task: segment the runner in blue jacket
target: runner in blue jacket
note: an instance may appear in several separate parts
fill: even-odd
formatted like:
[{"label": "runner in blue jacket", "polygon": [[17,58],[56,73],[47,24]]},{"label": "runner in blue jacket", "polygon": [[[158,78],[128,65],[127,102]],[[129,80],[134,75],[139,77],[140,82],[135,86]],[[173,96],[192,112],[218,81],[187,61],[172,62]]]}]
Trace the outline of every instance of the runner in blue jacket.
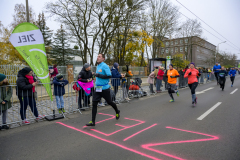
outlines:
[{"label": "runner in blue jacket", "polygon": [[217,81],[217,86],[219,84],[218,80],[220,79],[218,79],[219,75],[218,76],[220,69],[221,71],[221,65],[217,64],[219,63],[217,61],[216,64],[213,68],[214,73]]},{"label": "runner in blue jacket", "polygon": [[233,66],[229,72],[231,83],[232,81],[231,87],[233,87],[233,83],[234,83],[235,76],[237,72]]}]

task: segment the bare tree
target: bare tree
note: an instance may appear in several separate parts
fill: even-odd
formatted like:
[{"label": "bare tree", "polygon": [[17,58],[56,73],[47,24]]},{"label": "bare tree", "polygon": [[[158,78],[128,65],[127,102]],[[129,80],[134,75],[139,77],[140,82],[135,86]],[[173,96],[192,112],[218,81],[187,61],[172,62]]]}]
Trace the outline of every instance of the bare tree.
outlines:
[{"label": "bare tree", "polygon": [[177,26],[179,17],[178,8],[171,3],[170,1],[166,0],[150,0],[150,6],[149,10],[150,14],[150,23],[151,23],[150,27],[151,29],[151,33],[154,38],[153,48],[152,53],[152,58],[156,58],[159,51],[161,47],[163,39],[167,36],[173,33],[175,29]]}]

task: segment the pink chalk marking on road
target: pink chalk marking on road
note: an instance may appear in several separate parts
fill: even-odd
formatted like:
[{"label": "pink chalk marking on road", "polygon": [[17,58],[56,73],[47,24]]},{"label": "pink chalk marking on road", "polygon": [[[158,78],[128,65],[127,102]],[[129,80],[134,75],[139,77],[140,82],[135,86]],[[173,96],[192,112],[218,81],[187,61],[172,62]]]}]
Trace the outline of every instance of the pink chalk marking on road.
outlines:
[{"label": "pink chalk marking on road", "polygon": [[141,133],[142,132],[147,130],[157,125],[158,124],[154,124],[150,126],[138,132],[137,132],[130,136],[124,139],[123,141],[126,141],[131,138]]},{"label": "pink chalk marking on road", "polygon": [[186,130],[185,130],[171,127],[167,127],[165,128],[171,129],[178,130],[180,131],[192,133],[206,136],[210,137],[212,138],[204,139],[188,140],[180,141],[166,142],[160,143],[156,143],[146,144],[142,145],[142,148],[158,153],[166,156],[171,157],[175,159],[181,160],[185,160],[184,159],[167,153],[154,149],[150,148],[150,147],[162,145],[173,144],[190,143],[195,142],[199,142],[215,140],[219,139],[219,137],[203,133],[197,132]]},{"label": "pink chalk marking on road", "polygon": [[147,154],[141,152],[131,148],[125,146],[114,142],[109,140],[107,140],[105,139],[92,134],[81,130],[71,126],[65,124],[60,122],[55,122],[66,127],[77,131],[85,134],[100,140],[114,145],[124,149],[140,155],[151,159],[154,160],[162,160],[158,158],[157,158]]},{"label": "pink chalk marking on road", "polygon": [[128,127],[130,126],[119,125],[121,124],[114,124],[117,126],[124,127],[122,128]]},{"label": "pink chalk marking on road", "polygon": [[120,127],[124,127],[123,128],[108,134],[95,129],[91,129],[91,130],[106,136],[110,136],[121,131],[134,127],[141,124],[145,123],[145,121],[138,120],[134,119],[126,118],[124,119],[140,122],[134,125],[128,126],[124,126],[125,127],[122,126]]},{"label": "pink chalk marking on road", "polygon": [[[105,119],[101,121],[97,122],[96,123],[96,124],[109,120],[116,118],[114,117],[116,116],[112,115],[101,113],[97,113],[103,115],[111,116],[111,118]],[[83,128],[86,128],[88,126],[83,126]]]}]

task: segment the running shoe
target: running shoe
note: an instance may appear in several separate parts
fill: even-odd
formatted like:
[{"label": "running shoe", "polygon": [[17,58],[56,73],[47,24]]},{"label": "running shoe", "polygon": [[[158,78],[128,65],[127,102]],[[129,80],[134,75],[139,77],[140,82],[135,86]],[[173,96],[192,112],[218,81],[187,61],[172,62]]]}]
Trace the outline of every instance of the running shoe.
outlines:
[{"label": "running shoe", "polygon": [[116,114],[116,119],[118,120],[120,117],[120,110],[118,110],[118,114]]},{"label": "running shoe", "polygon": [[85,125],[88,126],[95,126],[95,122],[94,124],[91,120],[88,124]]},{"label": "running shoe", "polygon": [[40,115],[35,119],[38,120],[42,119],[46,116],[42,115],[44,116]]},{"label": "running shoe", "polygon": [[233,85],[230,86],[233,87]]},{"label": "running shoe", "polygon": [[66,112],[64,108],[62,108],[62,112],[65,113]]},{"label": "running shoe", "polygon": [[25,124],[29,124],[31,123],[27,120],[23,120],[22,123]]},{"label": "running shoe", "polygon": [[174,100],[172,99],[168,102],[174,102]]},{"label": "running shoe", "polygon": [[178,90],[177,89],[176,93],[179,98],[179,94],[180,95]]},{"label": "running shoe", "polygon": [[62,114],[62,110],[60,109],[58,109],[59,114]]}]

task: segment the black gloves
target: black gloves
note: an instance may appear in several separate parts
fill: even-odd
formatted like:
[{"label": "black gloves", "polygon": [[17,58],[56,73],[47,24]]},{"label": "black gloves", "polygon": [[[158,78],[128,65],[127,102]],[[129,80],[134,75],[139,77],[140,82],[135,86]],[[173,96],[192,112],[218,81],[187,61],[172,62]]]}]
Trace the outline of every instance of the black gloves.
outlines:
[{"label": "black gloves", "polygon": [[190,71],[188,75],[191,75],[192,73]]},{"label": "black gloves", "polygon": [[201,76],[201,73],[198,73],[198,76]]}]

